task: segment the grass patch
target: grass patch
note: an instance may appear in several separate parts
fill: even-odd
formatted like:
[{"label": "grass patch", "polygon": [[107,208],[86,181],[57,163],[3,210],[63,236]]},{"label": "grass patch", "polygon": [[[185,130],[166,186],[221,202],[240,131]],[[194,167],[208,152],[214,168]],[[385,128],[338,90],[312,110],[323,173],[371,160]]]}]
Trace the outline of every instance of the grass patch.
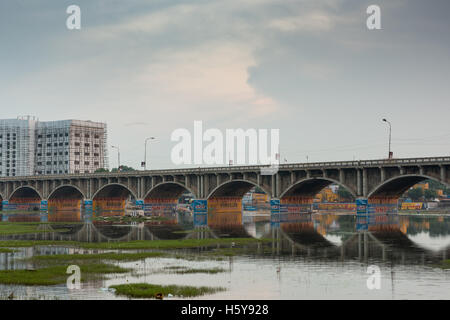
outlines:
[{"label": "grass patch", "polygon": [[16,250],[6,248],[0,248],[0,253],[12,253]]},{"label": "grass patch", "polygon": [[165,255],[164,253],[160,252],[144,252],[140,253],[110,253],[88,254],[69,254],[47,255],[35,256],[29,259],[38,262],[54,262],[52,263],[65,262],[70,261],[71,262],[91,260],[103,260],[126,261],[134,261],[149,258],[161,257]]},{"label": "grass patch", "polygon": [[41,240],[35,241],[29,240],[4,240],[0,241],[0,247],[23,247],[44,246],[54,245],[59,246],[77,246],[79,243],[75,241],[63,241]]},{"label": "grass patch", "polygon": [[[68,266],[58,266],[52,266],[31,271],[25,270],[0,270],[0,284],[19,285],[27,285],[31,286],[36,285],[54,285],[66,283],[69,274],[66,273]],[[81,281],[85,281],[89,279],[100,278],[105,274],[114,273],[123,273],[128,272],[131,270],[116,266],[102,263],[98,263],[96,264],[92,264],[80,265],[81,275]]]},{"label": "grass patch", "polygon": [[82,243],[80,246],[84,248],[93,249],[135,249],[133,250],[142,249],[179,249],[188,248],[207,247],[221,245],[231,245],[233,242],[235,246],[239,246],[249,244],[265,241],[251,238],[227,238],[225,239],[196,239],[174,240],[149,240],[151,241],[144,240],[140,241],[118,242],[90,243]]},{"label": "grass patch", "polygon": [[168,270],[170,270],[172,274],[173,273],[178,274],[193,274],[200,273],[211,274],[215,274],[219,273],[226,272],[226,270],[222,268],[195,268],[179,267],[175,269],[175,267],[168,267],[163,269]]},{"label": "grass patch", "polygon": [[444,260],[438,265],[436,266],[443,269],[450,269],[450,259],[446,259],[448,260]]},{"label": "grass patch", "polygon": [[57,232],[62,232],[67,231],[67,229],[49,230],[41,230],[38,228],[40,224],[32,223],[20,223],[4,222],[0,222],[0,235],[16,235],[34,233]]},{"label": "grass patch", "polygon": [[117,295],[123,295],[128,297],[137,298],[154,298],[158,294],[163,294],[164,296],[168,296],[168,294],[179,297],[194,297],[203,295],[210,294],[225,290],[224,288],[214,287],[202,287],[184,286],[172,285],[164,286],[152,284],[140,283],[135,284],[130,284],[116,285],[109,287],[115,289]]}]

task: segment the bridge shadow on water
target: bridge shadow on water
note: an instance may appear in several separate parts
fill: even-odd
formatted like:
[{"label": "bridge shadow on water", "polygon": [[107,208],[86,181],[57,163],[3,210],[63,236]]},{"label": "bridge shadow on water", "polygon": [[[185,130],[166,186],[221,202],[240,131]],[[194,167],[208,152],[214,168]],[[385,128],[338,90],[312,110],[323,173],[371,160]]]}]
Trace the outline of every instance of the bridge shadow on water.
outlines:
[{"label": "bridge shadow on water", "polygon": [[[188,221],[181,219],[177,221],[171,220],[149,221],[125,221],[119,218],[114,221],[103,220],[79,211],[58,213],[39,212],[15,213],[1,213],[1,220],[5,222],[21,222],[38,224],[38,232],[34,233],[4,235],[0,236],[0,240],[43,240],[93,242],[150,240],[172,240],[214,238],[255,238],[265,240],[256,247],[245,248],[244,254],[254,257],[263,258],[277,257],[318,259],[340,261],[349,260],[367,262],[371,260],[386,262],[408,264],[432,264],[450,257],[450,217],[408,217],[396,215],[374,215],[369,218],[346,214],[306,214],[290,220],[277,223],[246,217],[241,224],[231,225],[212,225],[200,232]],[[426,246],[428,240],[437,237],[444,240],[440,248],[432,249]]]}]

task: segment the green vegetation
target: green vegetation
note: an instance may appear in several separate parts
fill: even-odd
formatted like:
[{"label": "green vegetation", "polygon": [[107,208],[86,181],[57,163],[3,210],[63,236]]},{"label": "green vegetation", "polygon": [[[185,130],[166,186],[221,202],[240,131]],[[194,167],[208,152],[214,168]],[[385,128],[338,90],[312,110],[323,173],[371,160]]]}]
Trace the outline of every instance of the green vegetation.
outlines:
[{"label": "green vegetation", "polygon": [[0,248],[0,253],[12,253],[16,250],[14,250],[6,248]]},{"label": "green vegetation", "polygon": [[[58,266],[52,266],[35,270],[0,270],[0,283],[3,284],[26,285],[51,285],[62,284],[66,282],[68,277],[67,270],[67,266],[60,265]],[[97,263],[95,264],[90,264],[80,265],[80,269],[82,277],[80,281],[85,281],[89,279],[97,278],[101,278],[103,274],[116,273],[122,273],[129,272],[130,270],[116,266],[102,263]]]},{"label": "green vegetation", "polygon": [[110,253],[88,254],[69,254],[47,255],[35,256],[29,259],[36,262],[51,262],[56,263],[68,261],[72,263],[75,263],[79,261],[94,260],[102,260],[125,261],[134,261],[149,258],[161,257],[165,255],[164,253],[160,252],[142,252],[140,253]]},{"label": "green vegetation", "polygon": [[173,267],[168,267],[164,268],[164,269],[176,274],[193,274],[198,273],[215,274],[219,273],[226,272],[226,270],[222,268],[192,268],[175,266]]},{"label": "green vegetation", "polygon": [[432,200],[436,198],[437,196],[437,191],[432,189],[428,189],[424,191],[424,198],[427,200]]},{"label": "green vegetation", "polygon": [[166,297],[170,294],[174,296],[183,297],[194,297],[203,295],[210,294],[226,290],[223,288],[215,287],[202,287],[184,286],[172,285],[164,286],[152,284],[142,283],[135,284],[127,284],[111,286],[110,288],[116,289],[116,294],[134,298],[155,298],[157,294],[161,294]]},{"label": "green vegetation", "polygon": [[192,268],[183,268],[185,269],[181,269],[173,271],[173,273],[180,274],[202,273],[213,274],[224,272],[226,272],[226,270],[221,268],[209,268],[211,269],[203,268],[196,268],[198,269]]},{"label": "green vegetation", "polygon": [[15,235],[33,233],[57,232],[63,232],[68,230],[64,229],[40,230],[39,227],[40,224],[36,223],[21,223],[13,222],[15,223],[9,222],[0,222],[0,235]]},{"label": "green vegetation", "polygon": [[446,259],[448,260],[444,260],[437,266],[443,269],[450,269],[450,259]]},{"label": "green vegetation", "polygon": [[407,194],[410,199],[411,197],[411,200],[416,201],[420,200],[424,195],[424,193],[422,189],[420,188],[415,188],[408,190]]},{"label": "green vegetation", "polygon": [[34,241],[32,240],[0,240],[0,247],[24,247],[45,246],[53,245],[62,246],[75,246],[80,243],[79,242],[71,241],[64,241],[42,240]]},{"label": "green vegetation", "polygon": [[354,197],[348,190],[344,188],[339,186],[337,193],[340,199],[344,201],[354,201]]},{"label": "green vegetation", "polygon": [[173,240],[140,240],[124,242],[105,242],[93,243],[70,241],[54,241],[40,240],[36,241],[24,240],[8,240],[0,241],[0,247],[27,247],[47,245],[68,246],[90,249],[99,249],[112,250],[116,249],[125,250],[135,250],[156,249],[163,250],[204,247],[227,246],[234,244],[234,246],[239,246],[258,243],[259,242],[270,242],[270,239],[238,238],[225,238],[221,239],[195,239]]},{"label": "green vegetation", "polygon": [[136,171],[136,169],[129,167],[125,165],[121,165],[118,171],[118,168],[112,168],[110,172],[107,168],[102,168],[96,169],[94,173],[110,173],[108,172],[114,173],[119,171],[122,172],[129,172]]},{"label": "green vegetation", "polygon": [[119,249],[126,250],[149,249],[158,249],[162,250],[173,249],[208,247],[220,245],[231,245],[233,242],[235,246],[239,246],[249,244],[266,241],[270,241],[269,239],[261,240],[250,238],[226,238],[224,239],[195,239],[173,240],[146,240],[123,242],[114,242],[92,243],[80,243],[79,246],[84,248],[97,249]]}]

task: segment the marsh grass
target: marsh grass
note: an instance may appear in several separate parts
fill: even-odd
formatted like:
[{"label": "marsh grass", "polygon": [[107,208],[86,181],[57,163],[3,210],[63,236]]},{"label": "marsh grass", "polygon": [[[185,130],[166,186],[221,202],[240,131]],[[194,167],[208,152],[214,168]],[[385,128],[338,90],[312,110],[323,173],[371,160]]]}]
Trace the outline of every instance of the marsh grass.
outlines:
[{"label": "marsh grass", "polygon": [[28,259],[35,262],[45,262],[56,263],[69,262],[74,263],[78,261],[106,260],[121,261],[134,261],[149,258],[153,258],[162,257],[166,255],[161,252],[141,252],[139,253],[109,253],[87,254],[67,254],[47,255],[35,256]]},{"label": "marsh grass", "polygon": [[178,267],[167,267],[163,269],[170,271],[168,272],[172,273],[179,274],[195,274],[200,273],[211,274],[215,274],[219,273],[226,272],[226,270],[222,268],[198,268]]},{"label": "marsh grass", "polygon": [[446,259],[448,260],[444,260],[438,265],[436,266],[443,269],[450,269],[450,259]]},{"label": "marsh grass", "polygon": [[40,224],[32,223],[21,223],[13,222],[15,223],[9,222],[0,222],[0,235],[16,235],[34,233],[58,232],[60,232],[68,231],[68,229],[60,228],[62,229],[48,230],[40,230],[39,227]]},{"label": "marsh grass", "polygon": [[229,246],[233,244],[236,246],[240,246],[272,241],[268,239],[239,238],[225,238],[221,239],[195,239],[173,240],[140,240],[124,242],[108,242],[90,243],[71,241],[51,241],[41,240],[37,241],[15,240],[10,240],[0,241],[0,247],[28,247],[40,245],[47,245],[70,246],[89,249],[132,250],[157,249],[165,250],[176,249],[222,246]]},{"label": "marsh grass", "polygon": [[116,285],[109,287],[116,290],[114,294],[135,298],[155,298],[157,294],[163,294],[165,297],[171,294],[178,297],[194,297],[203,295],[210,294],[225,290],[224,288],[216,287],[197,287],[189,286],[169,285],[165,286],[152,284],[142,283],[137,283],[135,284],[128,284]]},{"label": "marsh grass", "polygon": [[[27,285],[31,286],[38,285],[54,285],[66,283],[69,274],[66,273],[68,265],[60,265],[56,266],[51,266],[35,270],[0,270],[0,284],[19,285]],[[92,279],[102,278],[104,274],[117,273],[125,273],[131,270],[117,266],[101,263],[80,265],[81,277],[81,281],[86,281]]]}]

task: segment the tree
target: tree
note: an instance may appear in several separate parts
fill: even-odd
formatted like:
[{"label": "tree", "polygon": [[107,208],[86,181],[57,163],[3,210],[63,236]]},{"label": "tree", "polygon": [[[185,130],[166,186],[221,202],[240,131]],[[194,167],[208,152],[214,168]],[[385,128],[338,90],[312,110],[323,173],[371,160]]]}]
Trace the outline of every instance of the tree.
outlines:
[{"label": "tree", "polygon": [[436,190],[432,189],[428,189],[424,191],[424,196],[426,200],[431,200],[436,198],[437,197],[437,193]]},{"label": "tree", "polygon": [[409,190],[407,194],[409,195],[407,196],[413,200],[413,201],[417,201],[421,199],[424,195],[422,188],[413,188]]},{"label": "tree", "polygon": [[337,193],[340,199],[344,200],[351,201],[355,198],[353,196],[347,189],[340,187],[339,187],[337,191]]},{"label": "tree", "polygon": [[104,168],[99,168],[97,169],[96,169],[94,173],[108,173],[109,171],[108,169]]},{"label": "tree", "polygon": [[137,171],[134,168],[123,165],[122,165],[118,168],[121,170],[119,170],[116,168],[111,169],[111,172],[114,173],[120,171],[120,172],[124,172]]}]

